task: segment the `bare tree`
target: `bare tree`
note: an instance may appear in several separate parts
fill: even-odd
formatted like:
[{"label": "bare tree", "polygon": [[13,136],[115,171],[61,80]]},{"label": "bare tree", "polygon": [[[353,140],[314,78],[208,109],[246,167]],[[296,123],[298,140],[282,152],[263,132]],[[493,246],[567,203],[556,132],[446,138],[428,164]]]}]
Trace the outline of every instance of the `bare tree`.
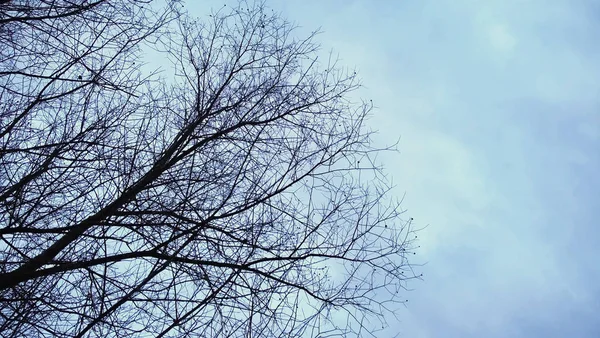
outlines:
[{"label": "bare tree", "polygon": [[[398,202],[389,197],[390,185],[374,159],[383,149],[372,148],[365,122],[372,104],[352,101],[350,93],[360,86],[355,72],[338,67],[335,61],[319,62],[313,35],[298,40],[294,27],[260,4],[241,2],[237,7],[220,9],[201,22],[184,14],[179,1],[44,1],[21,0],[0,3],[0,333],[6,337],[178,337],[182,336],[281,337],[366,336],[381,328],[403,298],[398,293],[409,279],[417,278],[406,257],[413,254],[411,221],[402,221]],[[160,74],[146,72],[144,51],[151,47],[170,63]]]}]

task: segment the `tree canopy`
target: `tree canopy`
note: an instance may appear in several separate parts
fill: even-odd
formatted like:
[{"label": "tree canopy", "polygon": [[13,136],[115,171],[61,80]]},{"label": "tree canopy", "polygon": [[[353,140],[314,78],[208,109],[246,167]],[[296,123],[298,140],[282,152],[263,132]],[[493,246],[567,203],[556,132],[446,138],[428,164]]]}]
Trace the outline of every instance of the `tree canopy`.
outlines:
[{"label": "tree canopy", "polygon": [[[407,258],[414,253],[412,220],[403,218],[399,203],[390,193],[391,186],[375,156],[388,149],[375,148],[365,122],[373,106],[369,101],[358,101],[352,94],[360,85],[356,72],[339,66],[335,59],[320,60],[314,34],[300,39],[293,26],[260,2],[245,1],[213,11],[209,17],[195,18],[186,13],[181,1],[108,0],[14,0],[0,3],[0,332],[7,337],[323,337],[373,334],[387,323],[402,298],[407,281],[416,277]],[[152,71],[160,62],[162,71]]]}]

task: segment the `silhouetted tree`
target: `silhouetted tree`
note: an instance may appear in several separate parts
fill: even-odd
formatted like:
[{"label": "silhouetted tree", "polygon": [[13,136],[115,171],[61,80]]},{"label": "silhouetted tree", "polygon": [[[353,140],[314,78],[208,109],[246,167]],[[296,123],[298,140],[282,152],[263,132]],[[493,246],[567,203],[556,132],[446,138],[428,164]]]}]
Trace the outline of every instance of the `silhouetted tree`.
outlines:
[{"label": "silhouetted tree", "polygon": [[[337,67],[335,62],[318,62],[313,36],[298,40],[291,25],[259,3],[225,7],[200,22],[186,15],[180,2],[120,1],[15,0],[0,3],[0,333],[6,337],[151,337],[212,336],[267,337],[364,335],[383,325],[407,280],[416,277],[406,258],[412,248],[411,221],[401,221],[399,205],[388,197],[389,185],[373,158],[384,149],[372,148],[364,123],[372,105],[353,101],[349,94],[359,86],[355,73]],[[168,63],[160,74],[148,71],[154,62]]]}]

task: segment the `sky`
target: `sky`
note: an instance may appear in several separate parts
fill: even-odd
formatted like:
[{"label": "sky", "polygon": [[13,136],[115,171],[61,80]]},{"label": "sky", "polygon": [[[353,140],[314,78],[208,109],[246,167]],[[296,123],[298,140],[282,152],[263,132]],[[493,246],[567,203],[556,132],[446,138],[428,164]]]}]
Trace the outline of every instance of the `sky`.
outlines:
[{"label": "sky", "polygon": [[406,195],[402,206],[418,225],[428,227],[419,234],[421,248],[414,262],[427,264],[420,268],[425,280],[411,283],[413,290],[407,293],[408,305],[399,312],[400,321],[379,334],[415,338],[440,337],[600,337],[600,274],[600,231],[597,220],[600,215],[600,182],[596,175],[600,160],[600,2],[577,0],[301,0],[267,0],[267,4],[301,26],[300,33],[320,27],[323,33],[316,38],[325,51],[332,50],[340,56],[342,65],[357,68],[365,86],[358,94],[373,101],[377,107],[368,125],[379,132],[374,141],[382,145],[392,143],[400,137],[399,152],[382,159],[396,186],[395,194]]}]

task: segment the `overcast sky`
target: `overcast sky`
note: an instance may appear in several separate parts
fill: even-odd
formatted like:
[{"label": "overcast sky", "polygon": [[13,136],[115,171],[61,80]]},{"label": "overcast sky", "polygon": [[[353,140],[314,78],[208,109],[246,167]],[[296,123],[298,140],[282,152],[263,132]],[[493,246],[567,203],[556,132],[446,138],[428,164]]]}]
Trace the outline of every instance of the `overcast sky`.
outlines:
[{"label": "overcast sky", "polygon": [[404,207],[419,225],[430,225],[420,235],[422,248],[416,261],[428,263],[422,269],[424,281],[410,284],[415,290],[406,294],[410,301],[400,314],[403,321],[388,329],[390,334],[400,333],[402,337],[600,337],[600,272],[600,231],[597,220],[600,215],[600,184],[596,173],[600,166],[600,2],[573,0],[356,0],[266,0],[268,4],[308,31],[321,27],[323,32],[318,39],[324,49],[338,52],[344,66],[357,67],[366,86],[359,95],[374,101],[378,108],[369,124],[380,132],[376,141],[389,144],[401,136],[400,154],[383,159],[389,172],[394,178],[399,196],[406,192]]}]

